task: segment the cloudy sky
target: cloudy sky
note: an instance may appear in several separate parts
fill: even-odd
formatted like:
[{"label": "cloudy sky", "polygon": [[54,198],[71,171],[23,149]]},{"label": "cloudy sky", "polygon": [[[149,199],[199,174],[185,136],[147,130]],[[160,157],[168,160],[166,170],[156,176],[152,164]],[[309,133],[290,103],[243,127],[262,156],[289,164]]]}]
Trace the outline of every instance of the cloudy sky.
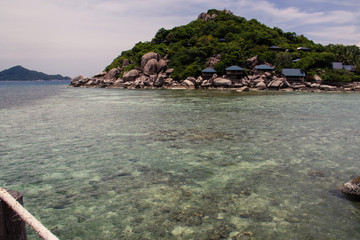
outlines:
[{"label": "cloudy sky", "polygon": [[109,63],[123,51],[131,49],[136,42],[143,41],[150,41],[160,27],[169,29],[180,25],[184,25],[197,18],[200,13],[212,8],[230,10],[236,15],[250,19],[254,18],[270,27],[279,27],[285,31],[303,34],[317,43],[326,44],[330,43],[352,45],[360,45],[360,0],[354,0],[249,0],[104,0],[1,0],[0,7],[0,71],[16,65],[21,65],[29,69],[40,71],[50,74],[60,74],[72,77],[80,74],[90,76],[102,71]]}]

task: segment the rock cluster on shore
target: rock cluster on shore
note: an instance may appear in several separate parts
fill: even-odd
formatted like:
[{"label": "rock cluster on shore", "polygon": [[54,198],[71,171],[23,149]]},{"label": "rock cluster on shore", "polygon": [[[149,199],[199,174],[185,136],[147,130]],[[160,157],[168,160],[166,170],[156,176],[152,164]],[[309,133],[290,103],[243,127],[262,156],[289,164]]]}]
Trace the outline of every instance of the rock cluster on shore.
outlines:
[{"label": "rock cluster on shore", "polygon": [[[135,68],[124,72],[125,67],[130,64],[130,60],[124,60],[120,67],[111,69],[109,72],[102,72],[97,74],[90,78],[81,75],[72,79],[70,86],[77,87],[130,88],[128,89],[139,88],[148,88],[152,89],[156,88],[169,89],[214,89],[219,88],[234,89],[239,91],[260,90],[307,91],[315,92],[326,91],[360,91],[360,82],[345,84],[338,86],[334,86],[322,84],[322,79],[316,74],[313,82],[299,81],[291,82],[287,81],[285,77],[277,75],[273,72],[258,73],[253,69],[259,62],[256,56],[247,60],[247,67],[251,70],[249,75],[245,76],[241,79],[236,80],[214,74],[210,79],[204,79],[200,76],[196,78],[190,77],[180,81],[175,81],[171,76],[174,70],[168,67],[170,61],[166,56],[162,58],[159,53],[149,52],[142,56],[140,68]],[[213,65],[220,60],[220,56],[215,55],[208,61],[208,65]]]}]

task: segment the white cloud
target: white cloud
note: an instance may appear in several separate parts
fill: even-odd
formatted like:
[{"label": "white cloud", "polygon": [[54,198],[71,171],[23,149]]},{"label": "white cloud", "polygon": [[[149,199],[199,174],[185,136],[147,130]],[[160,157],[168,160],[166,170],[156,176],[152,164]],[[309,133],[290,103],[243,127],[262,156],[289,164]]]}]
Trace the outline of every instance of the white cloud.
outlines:
[{"label": "white cloud", "polygon": [[[286,2],[287,5],[279,5],[276,0],[226,0],[222,1],[214,0],[109,0],[34,0],[30,1],[22,0],[3,0],[0,9],[0,70],[20,63],[27,67],[51,73],[60,73],[73,76],[80,74],[91,75],[100,71],[124,50],[128,50],[137,42],[150,40],[159,28],[172,28],[180,25],[184,25],[197,18],[198,14],[209,9],[229,9],[237,15],[257,19],[261,22],[271,27],[276,26],[288,31],[304,34],[317,42],[327,43],[329,42],[351,44],[359,43],[360,28],[356,25],[360,20],[359,3],[352,0],[337,1],[329,0],[304,0],[303,7]],[[306,6],[315,3],[321,4],[322,1],[332,8],[319,11],[309,11]]]},{"label": "white cloud", "polygon": [[[318,39],[329,39],[330,36],[333,41],[323,41],[320,43],[326,44],[342,42],[343,44],[350,45],[360,45],[360,34],[359,29],[358,27],[354,25],[349,25],[351,26],[344,26],[330,27],[325,30],[318,29],[317,31],[313,32],[309,32],[308,34],[317,38]],[[353,39],[357,39],[357,42],[354,42]]]}]

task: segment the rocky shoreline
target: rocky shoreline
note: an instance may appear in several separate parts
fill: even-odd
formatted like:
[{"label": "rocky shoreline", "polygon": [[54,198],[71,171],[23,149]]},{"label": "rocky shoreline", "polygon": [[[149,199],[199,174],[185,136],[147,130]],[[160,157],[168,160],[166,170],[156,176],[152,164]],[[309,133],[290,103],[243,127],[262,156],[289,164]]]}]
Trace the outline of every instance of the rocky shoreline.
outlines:
[{"label": "rocky shoreline", "polygon": [[[360,82],[344,83],[335,85],[325,84],[318,75],[314,75],[314,80],[310,82],[306,81],[287,81],[285,77],[277,75],[273,72],[257,73],[254,68],[258,64],[258,60],[256,56],[247,60],[247,67],[251,69],[250,74],[238,80],[230,79],[225,76],[217,76],[215,73],[210,79],[205,79],[201,76],[197,77],[189,77],[183,80],[179,81],[174,80],[171,76],[174,70],[168,67],[170,61],[167,57],[161,58],[160,54],[154,52],[150,52],[142,56],[140,68],[135,68],[128,71],[123,70],[132,63],[126,59],[120,67],[111,69],[109,72],[102,72],[97,74],[90,78],[80,75],[72,79],[70,86],[75,87],[117,88],[132,89],[229,89],[239,91],[271,90],[290,91],[321,92],[355,92],[360,91]],[[216,63],[216,56],[213,60],[208,62],[208,66],[213,67]]]}]

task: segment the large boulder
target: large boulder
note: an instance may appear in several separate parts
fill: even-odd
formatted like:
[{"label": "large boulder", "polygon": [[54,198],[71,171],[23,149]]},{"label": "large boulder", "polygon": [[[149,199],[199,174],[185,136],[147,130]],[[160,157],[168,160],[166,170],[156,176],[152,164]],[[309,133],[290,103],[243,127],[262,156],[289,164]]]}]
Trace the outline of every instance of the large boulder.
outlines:
[{"label": "large boulder", "polygon": [[153,85],[156,87],[162,87],[165,81],[165,76],[161,74],[160,73],[157,77],[157,79],[155,80]]},{"label": "large boulder", "polygon": [[317,88],[321,85],[317,83],[316,83],[312,83],[310,87],[313,88]]},{"label": "large boulder", "polygon": [[341,186],[339,190],[343,193],[353,198],[360,200],[360,176],[356,178],[355,178]]},{"label": "large boulder", "polygon": [[167,64],[165,60],[164,59],[160,59],[157,64],[157,73],[161,72],[165,72],[167,68]]},{"label": "large boulder", "polygon": [[205,12],[201,13],[198,17],[198,21],[199,20],[209,21],[212,20],[216,18],[217,14],[215,14],[215,13],[211,15],[206,13],[207,12]]},{"label": "large boulder", "polygon": [[195,87],[194,83],[192,81],[188,80],[184,80],[182,83],[182,85],[186,86],[187,89],[194,89]]},{"label": "large boulder", "polygon": [[285,79],[281,80],[283,81],[283,87],[286,88],[290,88],[291,86],[291,84]]},{"label": "large boulder", "polygon": [[82,75],[80,75],[75,77],[71,80],[71,84],[69,85],[76,87],[78,87],[85,84],[89,81],[91,80],[91,79]]},{"label": "large boulder", "polygon": [[225,88],[231,87],[232,83],[232,81],[231,80],[219,77],[217,78],[215,78],[212,82],[213,86],[216,87],[227,87]]},{"label": "large boulder", "polygon": [[141,76],[135,80],[133,84],[134,87],[137,88],[144,88],[145,84],[144,82],[147,80],[147,77],[143,76]]},{"label": "large boulder", "polygon": [[157,61],[159,61],[160,57],[161,56],[157,53],[153,52],[148,52],[150,53],[147,53],[142,56],[141,63],[141,70],[143,70],[145,66],[148,62],[149,60],[154,59]]},{"label": "large boulder", "polygon": [[154,59],[149,59],[151,60],[147,61],[146,65],[144,66],[143,71],[145,74],[152,75],[157,73],[158,71],[158,60]]},{"label": "large boulder", "polygon": [[204,80],[201,84],[201,88],[207,88],[211,86],[211,85],[209,81],[210,80]]},{"label": "large boulder", "polygon": [[252,69],[257,65],[259,64],[259,60],[258,56],[255,56],[251,58],[246,60],[246,66],[251,69]]},{"label": "large boulder", "polygon": [[320,84],[322,82],[322,78],[319,76],[318,75],[314,75],[314,80],[315,78],[316,83]]},{"label": "large boulder", "polygon": [[337,90],[337,87],[335,86],[325,85],[321,85],[318,87],[322,90],[329,91],[333,91]]},{"label": "large boulder", "polygon": [[197,83],[197,82],[196,78],[192,77],[189,77],[185,80],[191,81],[195,86]]},{"label": "large boulder", "polygon": [[116,79],[117,78],[117,74],[121,73],[120,72],[117,68],[115,68],[111,69],[105,76],[105,79],[108,80]]},{"label": "large boulder", "polygon": [[129,71],[124,73],[123,78],[124,82],[134,81],[138,76],[140,72],[136,69],[133,69]]},{"label": "large boulder", "polygon": [[98,78],[103,77],[108,73],[104,71],[99,73],[98,73],[93,76],[93,77]]},{"label": "large boulder", "polygon": [[174,72],[174,68],[171,68],[166,70],[166,75],[169,76]]},{"label": "large boulder", "polygon": [[167,78],[166,78],[164,82],[165,85],[170,86],[171,86],[174,81],[173,78],[169,78],[171,77]]},{"label": "large boulder", "polygon": [[196,86],[200,86],[204,80],[200,75],[196,80]]},{"label": "large boulder", "polygon": [[267,87],[264,81],[260,81],[262,82],[257,83],[255,87],[260,90],[263,90],[267,88]]},{"label": "large boulder", "polygon": [[281,89],[279,88],[283,87],[283,81],[279,79],[277,79],[272,81],[268,84],[268,88],[277,89]]},{"label": "large boulder", "polygon": [[140,75],[139,77],[135,79],[135,83],[136,81],[141,82],[146,82],[148,79],[148,77],[143,75]]}]

